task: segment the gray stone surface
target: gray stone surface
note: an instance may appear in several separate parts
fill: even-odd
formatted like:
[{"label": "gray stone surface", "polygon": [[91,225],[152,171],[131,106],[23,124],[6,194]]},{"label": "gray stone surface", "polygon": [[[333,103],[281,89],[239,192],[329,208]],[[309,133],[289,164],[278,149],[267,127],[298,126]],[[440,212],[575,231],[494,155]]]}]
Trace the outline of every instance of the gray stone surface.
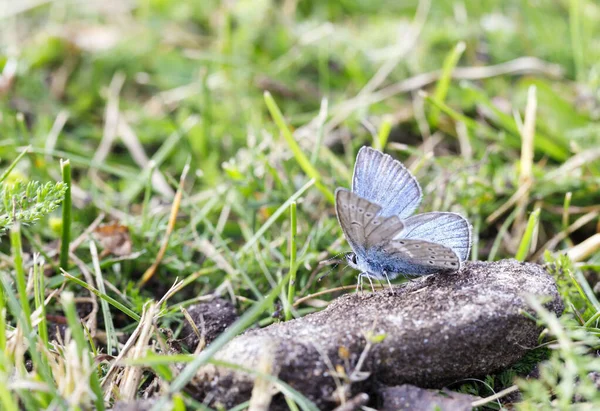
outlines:
[{"label": "gray stone surface", "polygon": [[[231,341],[215,357],[255,370],[265,355],[271,358],[273,373],[312,400],[321,409],[330,409],[338,405],[340,394],[347,398],[364,391],[373,397],[377,386],[385,385],[394,386],[406,383],[437,388],[464,378],[483,376],[503,369],[521,358],[527,350],[536,346],[540,329],[519,310],[531,311],[523,296],[529,294],[548,297],[544,306],[559,315],[563,308],[554,280],[541,266],[512,260],[491,263],[480,262],[468,263],[456,274],[426,276],[396,287],[394,295],[389,290],[363,294],[349,293],[335,300],[325,310],[299,319],[249,331]],[[209,397],[212,404],[220,403],[229,408],[249,398],[253,384],[253,376],[209,365],[200,370],[193,383],[193,391],[202,399]],[[365,335],[369,332],[386,335],[385,339],[371,347],[360,371],[369,373],[366,381],[342,376],[332,377],[332,367],[342,367],[346,376],[352,373],[366,345]],[[272,406],[275,410],[281,402],[275,397]]]},{"label": "gray stone surface", "polygon": [[424,411],[470,411],[474,408],[470,404],[481,398],[473,396],[450,391],[446,389],[440,390],[423,389],[409,384],[398,386],[385,388],[380,391],[381,405],[378,407],[379,411],[411,411],[415,410]]},{"label": "gray stone surface", "polygon": [[[236,310],[232,303],[216,296],[214,299],[188,307],[187,310],[196,327],[200,334],[204,331],[204,339],[206,344],[209,344],[225,330],[230,325],[238,319]],[[199,342],[199,338],[192,328],[192,327],[186,320],[181,334],[184,341],[192,352],[195,350]]]}]

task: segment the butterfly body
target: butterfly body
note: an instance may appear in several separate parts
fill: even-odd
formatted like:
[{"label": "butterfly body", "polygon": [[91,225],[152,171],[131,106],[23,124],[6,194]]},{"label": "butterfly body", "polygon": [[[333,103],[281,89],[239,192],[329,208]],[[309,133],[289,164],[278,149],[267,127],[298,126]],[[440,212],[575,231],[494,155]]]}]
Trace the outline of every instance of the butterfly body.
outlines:
[{"label": "butterfly body", "polygon": [[[408,275],[425,275],[449,271],[447,272],[455,271],[459,266],[457,259],[453,253],[447,251],[447,256],[451,265],[447,267],[440,267],[434,260],[430,260],[425,264],[413,264],[409,260],[388,258],[394,250],[393,245],[385,246],[389,244],[382,244],[370,250],[368,254],[359,256],[355,253],[349,253],[346,257],[348,264],[353,268],[365,273],[370,277],[380,280],[388,279],[393,279],[403,274]],[[406,257],[410,258],[414,257],[414,253],[406,252]],[[426,251],[431,253],[431,250]]]},{"label": "butterfly body", "polygon": [[442,272],[450,272],[458,270],[470,251],[471,239],[471,226],[465,218],[456,213],[436,212],[412,215],[417,208],[422,198],[422,191],[417,181],[401,163],[390,156],[368,147],[363,147],[358,154],[354,170],[352,191],[341,188],[336,189],[336,211],[340,225],[345,236],[353,251],[346,257],[350,266],[360,271],[359,278],[390,279],[396,278],[399,274],[410,275],[424,275]]}]

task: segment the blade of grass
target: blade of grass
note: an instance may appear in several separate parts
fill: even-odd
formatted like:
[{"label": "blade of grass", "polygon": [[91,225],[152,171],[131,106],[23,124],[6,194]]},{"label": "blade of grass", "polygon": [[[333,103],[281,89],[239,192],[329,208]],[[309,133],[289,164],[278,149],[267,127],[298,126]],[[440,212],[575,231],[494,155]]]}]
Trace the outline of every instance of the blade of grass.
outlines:
[{"label": "blade of grass", "polygon": [[21,152],[12,162],[8,167],[2,174],[0,177],[0,183],[2,183],[8,176],[18,163],[25,155],[31,148],[31,144],[30,146],[25,147]]},{"label": "blade of grass", "polygon": [[392,123],[389,118],[385,118],[382,123],[379,129],[376,141],[375,142],[375,148],[381,151],[385,149],[392,127]]},{"label": "blade of grass", "polygon": [[81,280],[71,275],[67,271],[62,270],[62,275],[67,279],[81,286],[90,291],[100,298],[106,301],[113,306],[136,321],[140,321],[141,317],[137,314],[119,302],[115,300],[111,297],[101,292],[95,288]]},{"label": "blade of grass", "polygon": [[[531,187],[534,183],[533,168],[535,137],[535,131],[537,104],[537,90],[535,86],[531,86],[528,90],[528,95],[523,125],[521,127],[517,127],[520,132],[522,144],[521,145],[520,170],[518,183],[520,187],[527,187],[527,190],[519,198],[516,204],[516,208],[521,211],[517,215],[514,226],[519,233],[524,221],[526,208],[530,198],[530,191]],[[518,113],[515,113],[517,118]]]},{"label": "blade of grass", "polygon": [[146,177],[146,184],[144,192],[144,197],[142,205],[142,213],[141,232],[146,233],[148,230],[148,225],[149,221],[148,217],[149,209],[149,204],[152,193],[152,177],[156,168],[154,161],[150,161],[148,165],[148,173]]},{"label": "blade of grass", "polygon": [[60,267],[65,270],[68,270],[71,221],[72,202],[71,195],[71,168],[69,160],[63,161],[61,160],[60,164],[61,166],[62,178],[67,187],[62,206],[62,232],[61,237],[60,262]]},{"label": "blade of grass", "polygon": [[[6,310],[6,298],[2,286],[0,286],[0,354],[6,352]],[[0,363],[0,371],[4,371],[3,365],[4,364]]]},{"label": "blade of grass", "polygon": [[290,255],[290,268],[289,266],[290,278],[288,292],[288,302],[285,308],[285,319],[287,321],[292,319],[292,309],[295,296],[296,282],[296,271],[297,273],[296,258],[297,248],[296,241],[297,229],[296,206],[296,202],[292,202],[290,205],[290,237],[289,241]]},{"label": "blade of grass", "polygon": [[574,274],[570,272],[571,277],[576,284],[582,295],[587,301],[590,306],[596,311],[600,311],[600,303],[597,298],[592,288],[589,284],[581,270],[574,270]]},{"label": "blade of grass", "polygon": [[250,403],[250,401],[249,400],[239,404],[234,407],[229,409],[229,411],[243,411],[248,410],[248,407]]},{"label": "blade of grass", "polygon": [[578,82],[584,82],[585,64],[584,58],[585,40],[586,40],[582,34],[581,9],[581,0],[570,0],[569,5],[569,25],[571,41],[571,47],[573,54],[573,58],[575,69],[576,78]]},{"label": "blade of grass", "polygon": [[140,287],[147,283],[151,279],[158,268],[168,248],[169,240],[175,226],[177,216],[180,206],[184,188],[185,179],[190,167],[190,161],[189,158],[184,167],[180,177],[179,186],[175,196],[173,200],[170,214],[167,228],[159,251],[153,263],[144,273],[139,282]]},{"label": "blade of grass", "polygon": [[[113,348],[118,347],[118,343],[110,309],[106,300],[102,299],[100,301],[104,319],[107,344],[107,352],[109,355],[113,355]],[[106,291],[103,277],[99,261],[97,248],[93,240],[90,239],[89,246],[92,259],[95,276],[95,279],[99,292],[106,295]]]},{"label": "blade of grass", "polygon": [[[461,40],[446,57],[443,64],[441,74],[436,86],[433,97],[436,101],[444,102],[447,95],[451,80],[453,71],[466,48],[466,44]],[[434,106],[430,112],[429,118],[429,122],[432,127],[437,127],[439,119],[440,109]]]},{"label": "blade of grass", "polygon": [[26,326],[25,330],[31,330],[32,326],[31,319],[31,309],[29,303],[27,292],[27,280],[25,270],[23,264],[23,260],[21,234],[20,224],[19,222],[15,222],[10,231],[11,252],[12,254],[15,268],[17,289],[24,321]]},{"label": "blade of grass", "polygon": [[567,192],[565,195],[563,206],[562,223],[562,230],[566,230],[568,228],[569,224],[569,212],[572,196],[572,192]]},{"label": "blade of grass", "polygon": [[303,152],[289,129],[281,112],[275,101],[269,92],[267,90],[264,94],[264,99],[271,115],[291,150],[297,162],[306,174],[311,178],[315,180],[315,185],[324,195],[331,204],[335,202],[333,193],[320,183],[321,177],[321,173],[312,165],[310,161]]},{"label": "blade of grass", "polygon": [[530,250],[530,246],[532,241],[533,235],[538,223],[540,214],[540,209],[538,208],[532,212],[529,218],[527,225],[517,252],[514,258],[520,261],[524,261],[528,255]]},{"label": "blade of grass", "polygon": [[79,319],[75,305],[73,292],[65,291],[61,295],[61,300],[63,308],[72,336],[76,343],[79,357],[81,356],[87,347],[86,339],[85,338],[83,328]]},{"label": "blade of grass", "polygon": [[600,320],[600,311],[598,311],[587,320],[583,325],[586,328],[593,327],[591,326],[599,320]]},{"label": "blade of grass", "polygon": [[263,235],[266,231],[289,207],[291,203],[297,201],[304,192],[314,184],[315,184],[315,180],[311,179],[295,193],[271,215],[271,216],[246,244],[238,251],[237,256],[239,258],[255,244]]},{"label": "blade of grass", "polygon": [[34,256],[33,273],[34,293],[36,310],[40,310],[40,316],[41,320],[38,326],[38,333],[45,347],[48,346],[48,333],[45,302],[45,288],[44,283],[45,277],[43,271],[43,265],[37,262],[37,256]]},{"label": "blade of grass", "polygon": [[314,165],[318,159],[321,146],[322,146],[324,134],[324,127],[328,112],[328,98],[322,98],[319,114],[317,118],[318,122],[317,139],[311,157],[310,162]]},{"label": "blade of grass", "polygon": [[[76,343],[79,358],[82,359],[85,355],[90,356],[84,332],[83,327],[77,314],[73,292],[66,291],[61,294],[61,300],[63,308],[71,334]],[[96,397],[94,404],[95,404],[95,409],[102,411],[104,410],[103,395],[100,386],[97,373],[93,371],[90,376],[90,385]]]},{"label": "blade of grass", "polygon": [[49,155],[58,158],[67,158],[75,165],[79,165],[89,169],[93,169],[105,172],[124,179],[130,179],[133,181],[139,178],[139,168],[134,168],[124,164],[110,165],[105,162],[99,163],[91,160],[90,158],[65,151],[57,150],[53,150],[47,151],[43,148],[31,147],[30,152],[38,154]]},{"label": "blade of grass", "polygon": [[17,404],[17,403],[13,397],[11,392],[8,388],[8,381],[0,381],[0,399],[1,409],[9,411],[16,411],[20,409]]},{"label": "blade of grass", "polygon": [[15,117],[18,130],[22,141],[27,142],[31,142],[31,134],[27,125],[26,122],[25,116],[23,112],[19,111],[16,115]]}]

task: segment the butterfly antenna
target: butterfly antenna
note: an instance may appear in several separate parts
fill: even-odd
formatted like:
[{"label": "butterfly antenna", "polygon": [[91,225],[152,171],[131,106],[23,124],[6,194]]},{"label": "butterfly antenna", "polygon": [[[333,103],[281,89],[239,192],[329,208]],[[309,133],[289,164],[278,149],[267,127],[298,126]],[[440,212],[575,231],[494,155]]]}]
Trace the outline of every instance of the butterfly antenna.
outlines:
[{"label": "butterfly antenna", "polygon": [[344,254],[346,254],[346,252],[341,252],[328,259],[320,261],[318,264],[321,265],[327,265],[330,261],[335,260],[341,255]]},{"label": "butterfly antenna", "polygon": [[[344,262],[346,260],[338,260],[333,267],[329,270],[323,276],[319,277],[317,281],[321,281],[322,279],[328,275],[340,265],[340,263]],[[347,262],[346,264],[344,264],[342,269],[341,272],[343,275],[343,272],[350,266]]]},{"label": "butterfly antenna", "polygon": [[317,279],[317,282],[319,282],[324,278],[327,276],[334,270],[339,266],[340,260],[336,261],[332,268],[331,268],[324,274]]}]

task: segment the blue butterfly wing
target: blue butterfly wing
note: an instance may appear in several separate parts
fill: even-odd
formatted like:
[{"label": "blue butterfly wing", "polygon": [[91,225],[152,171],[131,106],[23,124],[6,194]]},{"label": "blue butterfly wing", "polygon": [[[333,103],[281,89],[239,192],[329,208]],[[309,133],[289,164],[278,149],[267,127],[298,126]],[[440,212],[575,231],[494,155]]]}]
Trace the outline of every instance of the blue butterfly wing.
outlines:
[{"label": "blue butterfly wing", "polygon": [[461,261],[465,261],[468,258],[472,242],[472,226],[464,217],[459,214],[448,212],[432,212],[415,215],[404,220],[405,228],[396,238],[400,237],[404,239],[418,239],[435,243],[448,247],[457,254]]},{"label": "blue butterfly wing", "polygon": [[383,217],[380,214],[381,207],[367,200],[348,190],[342,188],[338,188],[335,193],[337,217],[345,237],[353,250],[359,257],[364,258],[368,250],[375,245],[388,241],[398,235],[403,230],[404,225],[398,216]]},{"label": "blue butterfly wing", "polygon": [[384,278],[386,273],[389,278],[395,278],[398,274],[413,275],[425,275],[434,273],[455,271],[460,268],[460,261],[458,255],[450,248],[443,245],[432,242],[416,239],[406,239],[402,238],[386,242],[372,248],[367,251],[367,261],[371,269],[370,273],[379,278]]},{"label": "blue butterfly wing", "polygon": [[386,217],[396,215],[403,220],[413,214],[419,205],[422,197],[422,191],[415,177],[398,161],[388,155],[369,147],[362,147],[358,153],[354,169],[352,189],[357,195],[381,207],[380,215]]}]

